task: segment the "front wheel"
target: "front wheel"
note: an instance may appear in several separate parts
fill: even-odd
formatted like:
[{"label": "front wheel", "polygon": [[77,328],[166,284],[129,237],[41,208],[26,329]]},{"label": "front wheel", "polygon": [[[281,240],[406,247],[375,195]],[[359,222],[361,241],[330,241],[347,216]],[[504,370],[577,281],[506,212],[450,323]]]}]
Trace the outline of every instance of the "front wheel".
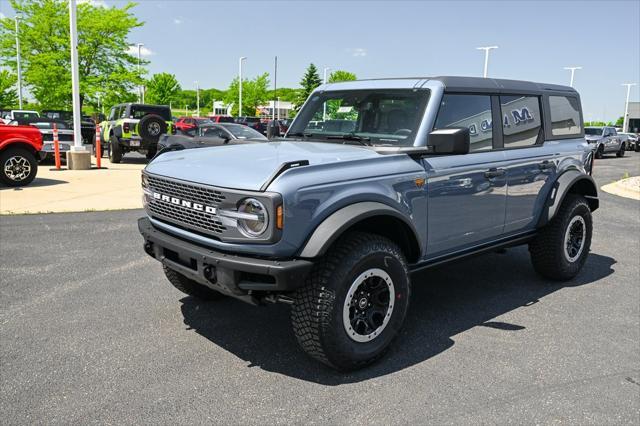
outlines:
[{"label": "front wheel", "polygon": [[410,282],[407,264],[402,252],[396,244],[384,237],[360,232],[348,233],[337,242],[326,256],[312,270],[304,286],[297,291],[292,309],[292,326],[298,342],[305,352],[317,360],[340,371],[348,371],[366,366],[382,356],[398,333],[405,319],[410,295]]},{"label": "front wheel", "polygon": [[619,157],[624,157],[626,149],[626,142],[623,142],[620,147],[620,149],[616,152],[616,156]]},{"label": "front wheel", "polygon": [[11,147],[0,153],[0,165],[2,168],[0,171],[0,181],[4,184],[11,187],[25,186],[33,181],[37,173],[38,165],[35,157],[32,153],[25,149],[17,147]]},{"label": "front wheel", "polygon": [[568,193],[556,216],[546,225],[529,245],[529,249],[534,269],[541,275],[546,278],[558,281],[565,281],[574,278],[579,272],[584,264],[589,253],[592,235],[592,218],[590,209],[584,197]]}]

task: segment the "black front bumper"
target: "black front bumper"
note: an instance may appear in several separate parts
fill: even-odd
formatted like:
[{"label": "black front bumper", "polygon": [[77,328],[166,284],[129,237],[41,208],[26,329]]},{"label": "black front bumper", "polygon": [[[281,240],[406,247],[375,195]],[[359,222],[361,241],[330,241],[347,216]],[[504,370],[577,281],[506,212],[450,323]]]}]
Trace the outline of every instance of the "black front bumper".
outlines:
[{"label": "black front bumper", "polygon": [[148,217],[138,219],[138,228],[144,239],[144,250],[148,254],[161,262],[166,266],[201,284],[229,295],[241,298],[256,292],[278,293],[293,291],[303,284],[314,262],[299,259],[285,260],[276,260],[260,259],[223,253],[189,242],[165,232],[153,226]]}]

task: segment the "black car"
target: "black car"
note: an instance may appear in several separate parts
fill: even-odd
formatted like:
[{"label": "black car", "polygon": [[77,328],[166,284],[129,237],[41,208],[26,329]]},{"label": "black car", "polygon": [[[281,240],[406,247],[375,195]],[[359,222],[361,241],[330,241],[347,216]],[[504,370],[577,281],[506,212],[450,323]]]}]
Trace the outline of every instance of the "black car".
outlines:
[{"label": "black car", "polygon": [[[96,123],[89,116],[83,115],[81,117],[81,132],[83,144],[92,144],[95,139]],[[73,112],[65,110],[42,110],[41,116],[56,120],[64,121],[71,128],[73,128]]]},{"label": "black car", "polygon": [[236,118],[235,123],[241,124],[249,127],[263,134],[266,134],[266,124],[262,122],[260,118],[258,117],[241,116]]},{"label": "black car", "polygon": [[233,123],[215,123],[209,122],[179,134],[172,135],[168,134],[161,136],[158,145],[158,155],[164,152],[176,150],[217,146],[228,144],[251,143],[265,141],[269,141],[265,136],[249,127],[244,125]]}]

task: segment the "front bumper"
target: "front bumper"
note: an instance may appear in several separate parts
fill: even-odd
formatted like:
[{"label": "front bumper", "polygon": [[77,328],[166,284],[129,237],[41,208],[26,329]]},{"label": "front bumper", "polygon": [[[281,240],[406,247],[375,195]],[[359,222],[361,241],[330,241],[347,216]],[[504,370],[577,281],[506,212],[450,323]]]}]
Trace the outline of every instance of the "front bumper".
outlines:
[{"label": "front bumper", "polygon": [[200,246],[176,237],[154,227],[147,217],[138,219],[138,228],[144,239],[144,251],[164,265],[203,285],[226,294],[242,299],[250,298],[253,303],[257,300],[252,296],[255,292],[270,293],[290,292],[302,285],[313,265],[311,261],[298,259],[284,260],[261,259],[224,253]]}]

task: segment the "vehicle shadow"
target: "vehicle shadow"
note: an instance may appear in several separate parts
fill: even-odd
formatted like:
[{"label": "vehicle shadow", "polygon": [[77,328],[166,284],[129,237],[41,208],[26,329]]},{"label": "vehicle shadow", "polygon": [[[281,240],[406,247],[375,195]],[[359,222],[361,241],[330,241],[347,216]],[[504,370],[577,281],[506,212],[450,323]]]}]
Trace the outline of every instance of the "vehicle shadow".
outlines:
[{"label": "vehicle shadow", "polygon": [[492,253],[448,265],[441,266],[413,276],[413,292],[410,307],[403,331],[382,360],[362,370],[347,374],[336,372],[316,362],[304,354],[298,346],[290,326],[288,306],[278,305],[262,308],[257,308],[232,299],[208,303],[188,297],[181,300],[184,321],[187,326],[212,342],[249,363],[248,367],[256,367],[306,381],[332,386],[363,381],[395,372],[426,361],[454,345],[453,336],[477,326],[491,327],[509,333],[524,329],[528,324],[512,324],[492,320],[514,309],[526,307],[538,302],[545,296],[563,288],[591,284],[613,273],[612,266],[617,262],[612,258],[592,253],[578,277],[567,283],[548,282],[533,272],[526,247],[512,248],[504,254]]},{"label": "vehicle shadow", "polygon": [[[54,179],[49,179],[36,177],[27,187],[46,187],[51,186],[68,183],[67,181]],[[0,190],[21,190],[25,187],[10,187],[0,186]]]}]

